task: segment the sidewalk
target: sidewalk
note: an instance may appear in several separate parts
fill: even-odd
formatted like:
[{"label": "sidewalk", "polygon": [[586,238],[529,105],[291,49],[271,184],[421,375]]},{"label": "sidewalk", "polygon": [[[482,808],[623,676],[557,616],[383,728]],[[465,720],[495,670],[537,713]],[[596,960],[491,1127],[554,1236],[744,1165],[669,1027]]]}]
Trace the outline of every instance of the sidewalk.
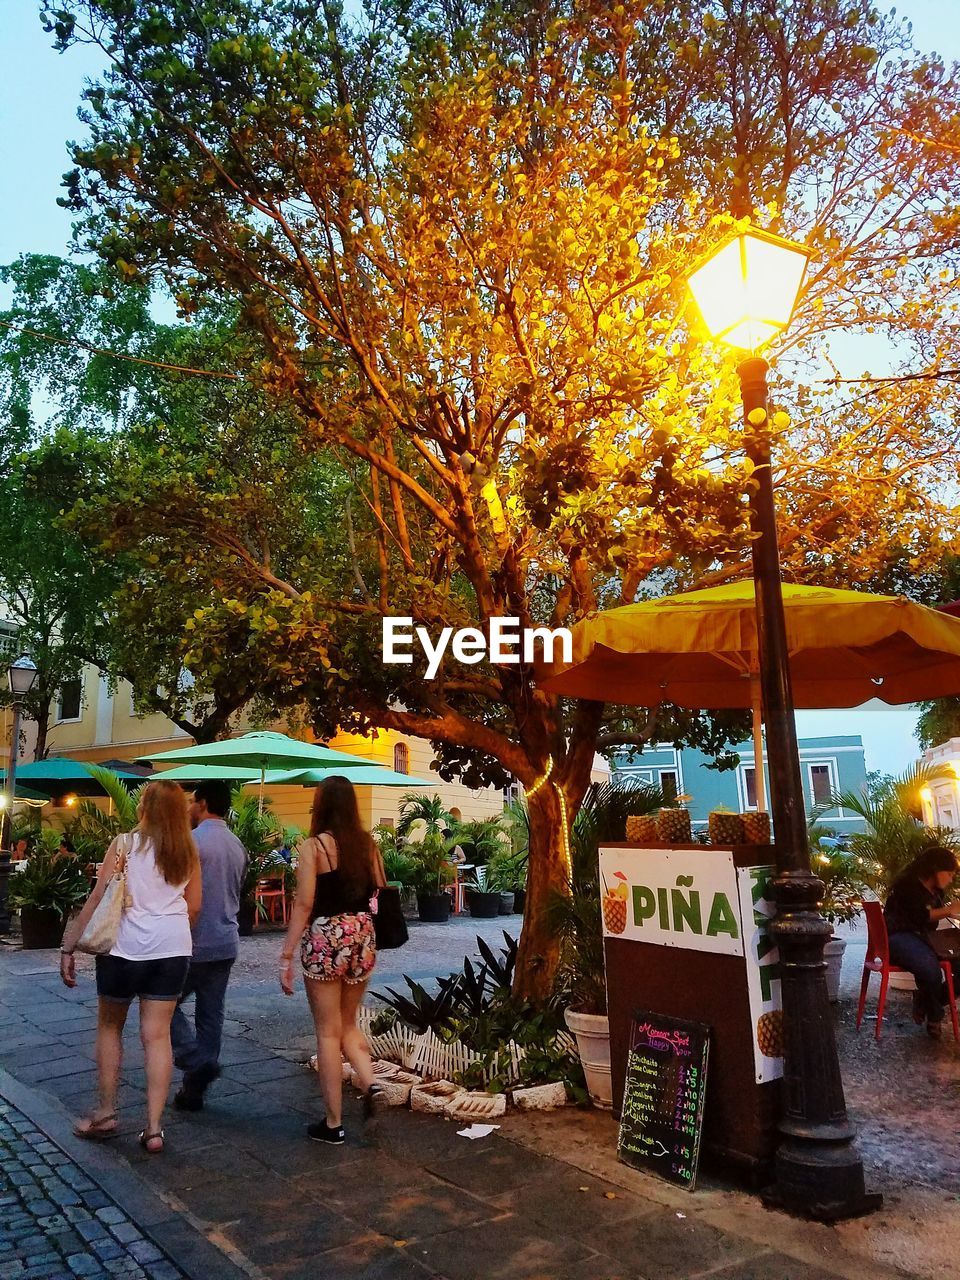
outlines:
[{"label": "sidewalk", "polygon": [[[148,1185],[168,1218],[149,1232],[187,1270],[172,1231],[217,1252],[218,1265],[273,1280],[444,1277],[448,1280],[695,1280],[891,1280],[896,1275],[941,1280],[953,1275],[960,1238],[958,1191],[915,1177],[905,1150],[906,1174],[895,1169],[895,1145],[870,1138],[885,1160],[880,1180],[887,1199],[883,1213],[833,1228],[807,1224],[764,1210],[757,1199],[704,1177],[692,1195],[619,1165],[615,1155],[615,1126],[609,1116],[570,1109],[545,1117],[508,1117],[498,1134],[475,1143],[456,1136],[457,1125],[403,1111],[388,1112],[364,1137],[355,1098],[346,1107],[347,1145],[323,1148],[305,1141],[304,1126],[321,1112],[314,1076],[300,1064],[312,1045],[304,999],[285,1000],[276,993],[273,961],[281,939],[266,937],[247,942],[228,999],[231,1018],[223,1054],[224,1072],[201,1115],[169,1114],[165,1155],[149,1158],[136,1144],[142,1095],[142,1058],[131,1026],[121,1094],[124,1133],[110,1148],[81,1152],[84,1170],[93,1158]],[[86,959],[82,986],[72,994],[58,983],[55,955],[0,950],[0,1063],[47,1097],[50,1114],[77,1113],[88,1103],[94,1082],[93,1035],[95,996]],[[894,1012],[879,1050],[870,1037],[857,1037],[862,1051],[878,1067],[885,1052],[901,1065],[927,1055],[941,1095],[956,1089],[958,1056],[949,1045],[931,1048],[900,1026]],[[427,975],[437,934],[421,935],[377,977],[391,984],[406,966]],[[938,1127],[917,1140],[955,1144],[954,1133],[924,1075],[909,1097],[928,1096],[926,1118]],[[466,930],[442,935],[442,948],[470,946]],[[449,956],[435,971],[445,972],[459,962]],[[877,1166],[871,1156],[870,1183],[877,1186]]]}]

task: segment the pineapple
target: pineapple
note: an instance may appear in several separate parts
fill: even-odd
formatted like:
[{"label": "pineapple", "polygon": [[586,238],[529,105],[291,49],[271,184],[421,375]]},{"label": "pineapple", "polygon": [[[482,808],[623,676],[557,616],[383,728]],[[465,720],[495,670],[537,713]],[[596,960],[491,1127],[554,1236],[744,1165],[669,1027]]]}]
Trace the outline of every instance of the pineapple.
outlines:
[{"label": "pineapple", "polygon": [[783,1053],[783,1016],[782,1011],[777,1010],[762,1014],[757,1023],[757,1039],[762,1055],[769,1057],[781,1057]]},{"label": "pineapple", "polygon": [[710,844],[721,846],[744,843],[744,828],[741,816],[732,812],[718,810],[710,813],[708,819]]},{"label": "pineapple", "polygon": [[690,814],[685,808],[665,808],[660,810],[657,816],[657,826],[660,839],[664,844],[687,844],[692,842],[692,834]]},{"label": "pineapple", "polygon": [[771,830],[770,815],[765,812],[750,812],[741,814],[745,844],[769,844],[771,840]]},{"label": "pineapple", "polygon": [[657,819],[655,815],[636,815],[626,817],[626,838],[628,842],[645,845],[658,843],[659,837]]}]

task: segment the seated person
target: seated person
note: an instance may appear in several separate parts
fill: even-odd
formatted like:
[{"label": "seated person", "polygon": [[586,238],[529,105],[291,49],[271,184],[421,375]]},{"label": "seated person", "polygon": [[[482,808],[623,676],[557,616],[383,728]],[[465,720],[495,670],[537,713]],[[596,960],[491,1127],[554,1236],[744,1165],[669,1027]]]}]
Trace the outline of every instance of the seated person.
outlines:
[{"label": "seated person", "polygon": [[[919,1025],[926,1021],[928,1035],[935,1039],[941,1037],[946,988],[940,960],[929,939],[936,931],[940,920],[960,918],[960,900],[947,904],[945,892],[952,882],[960,864],[952,851],[939,845],[926,849],[905,868],[891,886],[884,910],[888,933],[890,961],[913,974],[918,988],[914,996],[913,1018]],[[954,963],[955,980],[960,979],[956,962]]]},{"label": "seated person", "polygon": [[67,835],[62,835],[59,844],[56,856],[58,858],[73,857],[76,853],[75,847],[71,839]]},{"label": "seated person", "polygon": [[10,860],[15,863],[24,861],[28,859],[30,854],[30,840],[26,837],[21,837],[15,841]]}]

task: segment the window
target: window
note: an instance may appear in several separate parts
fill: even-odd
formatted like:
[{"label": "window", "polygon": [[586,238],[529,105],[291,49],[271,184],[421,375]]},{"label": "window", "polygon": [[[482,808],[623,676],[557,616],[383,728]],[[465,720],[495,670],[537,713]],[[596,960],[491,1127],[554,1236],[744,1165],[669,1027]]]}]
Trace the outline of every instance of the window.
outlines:
[{"label": "window", "polygon": [[395,772],[403,774],[409,773],[409,749],[406,743],[396,743],[394,749],[394,762],[393,767]]},{"label": "window", "polygon": [[56,717],[58,722],[77,720],[81,719],[82,699],[82,681],[79,677],[64,682],[58,692],[56,712]]},{"label": "window", "polygon": [[0,657],[6,665],[19,655],[19,626],[7,621],[0,621]]},{"label": "window", "polygon": [[752,766],[745,766],[742,768],[743,790],[746,809],[757,809],[756,769]]},{"label": "window", "polygon": [[814,805],[825,805],[830,803],[833,791],[832,772],[829,764],[814,764],[809,766],[811,793]]},{"label": "window", "polygon": [[383,828],[393,830],[395,825],[395,821],[393,817],[383,817],[377,825]]},{"label": "window", "polygon": [[661,770],[659,776],[660,786],[667,804],[671,804],[677,797],[679,792],[677,771],[673,770]]}]

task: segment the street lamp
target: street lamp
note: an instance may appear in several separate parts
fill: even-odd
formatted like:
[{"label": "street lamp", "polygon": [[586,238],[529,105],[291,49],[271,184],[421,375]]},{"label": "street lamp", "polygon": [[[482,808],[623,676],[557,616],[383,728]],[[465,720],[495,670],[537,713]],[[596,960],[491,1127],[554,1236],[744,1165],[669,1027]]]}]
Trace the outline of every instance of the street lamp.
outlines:
[{"label": "street lamp", "polygon": [[10,836],[12,828],[16,780],[16,769],[19,744],[22,699],[32,691],[39,676],[38,670],[33,662],[22,655],[10,665],[7,673],[8,685],[12,706],[12,732],[3,809],[0,813],[0,934],[9,932],[10,916],[7,906],[7,895],[10,867]]},{"label": "street lamp", "polygon": [[862,1160],[855,1142],[856,1131],[847,1116],[825,975],[824,946],[833,931],[818,913],[824,885],[811,870],[782,595],[768,424],[767,362],[756,352],[788,328],[804,278],[809,250],[777,236],[751,228],[728,239],[689,276],[689,286],[711,336],[739,350],[744,357],[738,367],[746,433],[746,451],[754,467],[750,504],[760,674],[775,841],[777,915],[769,927],[779,948],[784,1027],[784,1067],[782,1112],[779,1127],[783,1137],[776,1156],[776,1200],[790,1211],[829,1220],[853,1216],[878,1206],[881,1198],[865,1193]]}]

